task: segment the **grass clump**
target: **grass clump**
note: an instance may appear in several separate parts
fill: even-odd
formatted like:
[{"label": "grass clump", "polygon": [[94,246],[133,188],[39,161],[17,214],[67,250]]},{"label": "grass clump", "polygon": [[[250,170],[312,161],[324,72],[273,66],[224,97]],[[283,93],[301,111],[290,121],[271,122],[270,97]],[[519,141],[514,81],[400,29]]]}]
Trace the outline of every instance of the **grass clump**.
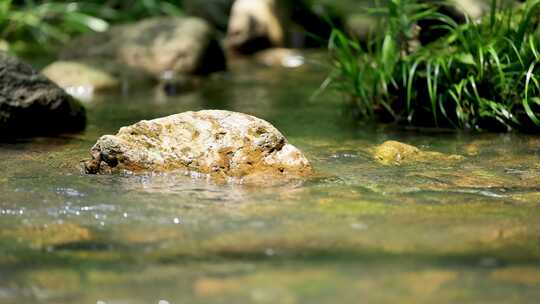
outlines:
[{"label": "grass clump", "polygon": [[[378,118],[384,121],[393,121],[420,126],[450,127],[479,130],[540,130],[540,119],[537,113],[540,109],[540,31],[538,15],[540,11],[540,0],[529,0],[522,5],[503,8],[493,0],[490,14],[482,19],[475,21],[468,19],[462,24],[458,24],[450,17],[438,12],[438,6],[426,3],[420,4],[410,0],[388,0],[384,7],[376,9],[375,13],[383,16],[380,26],[385,29],[379,34],[374,34],[364,46],[337,29],[333,32],[329,44],[334,70],[329,78],[338,89],[348,94],[357,113],[361,118],[368,119]],[[416,24],[435,23],[434,29],[445,34],[434,41],[420,46],[417,40],[420,30]]]}]

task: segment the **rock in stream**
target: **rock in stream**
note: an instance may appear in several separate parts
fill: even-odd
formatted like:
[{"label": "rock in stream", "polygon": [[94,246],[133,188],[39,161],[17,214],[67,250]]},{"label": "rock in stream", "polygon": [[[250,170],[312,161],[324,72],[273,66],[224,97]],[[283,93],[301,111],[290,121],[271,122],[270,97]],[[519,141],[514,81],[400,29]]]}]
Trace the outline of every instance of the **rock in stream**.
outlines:
[{"label": "rock in stream", "polygon": [[219,179],[245,181],[265,181],[269,178],[285,179],[308,176],[313,171],[310,163],[300,150],[288,143],[286,138],[268,122],[246,114],[217,110],[205,110],[196,112],[186,112],[148,121],[144,120],[133,125],[121,128],[116,135],[106,135],[101,137],[91,150],[92,159],[85,163],[86,172],[92,174],[100,173],[129,172],[163,172],[180,170],[205,174]]},{"label": "rock in stream", "polygon": [[136,23],[113,26],[110,30],[104,33],[93,33],[85,35],[73,41],[62,53],[62,58],[73,61],[95,58],[123,64],[159,79],[165,74],[170,75],[182,74],[187,75],[204,75],[226,69],[226,59],[223,51],[210,24],[202,19],[194,17],[153,17]]},{"label": "rock in stream", "polygon": [[84,129],[86,122],[86,113],[84,107],[76,100],[44,76],[40,74],[29,65],[4,52],[0,51],[0,137],[6,137],[16,135],[31,135],[55,132],[61,132],[78,131]]},{"label": "rock in stream", "polygon": [[236,0],[233,5],[231,11],[227,35],[227,44],[228,48],[236,52],[244,54],[250,54],[266,48],[280,46],[284,45],[285,36],[283,20],[279,17],[279,4],[277,0]]},{"label": "rock in stream", "polygon": [[396,141],[389,140],[374,148],[372,152],[374,159],[378,162],[384,165],[398,165],[412,163],[439,162],[447,162],[451,163],[463,160],[465,157],[458,155],[449,155],[433,151],[424,151],[414,146]]}]

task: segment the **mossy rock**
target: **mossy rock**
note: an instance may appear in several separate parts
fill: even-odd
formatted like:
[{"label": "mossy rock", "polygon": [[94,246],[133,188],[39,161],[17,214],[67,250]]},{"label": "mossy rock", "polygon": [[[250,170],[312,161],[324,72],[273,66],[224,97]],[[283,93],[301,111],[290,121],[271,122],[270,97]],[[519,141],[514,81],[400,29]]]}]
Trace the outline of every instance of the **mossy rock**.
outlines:
[{"label": "mossy rock", "polygon": [[92,234],[88,229],[75,224],[67,223],[60,224],[56,223],[37,226],[28,226],[10,230],[0,230],[0,237],[5,238],[10,238],[15,239],[34,248],[40,249],[52,246],[64,245],[71,243],[88,241],[92,239]]},{"label": "mossy rock", "polygon": [[105,135],[100,138],[91,150],[92,159],[85,163],[86,173],[157,172],[170,172],[179,171],[190,172],[194,176],[201,175],[228,181],[267,183],[271,180],[286,180],[306,177],[312,174],[311,164],[299,149],[290,144],[282,134],[268,122],[252,116],[236,112],[217,110],[204,110],[196,112],[186,112],[148,121],[143,120],[133,125],[121,128],[116,135]]},{"label": "mossy rock", "polygon": [[463,160],[465,157],[458,155],[448,155],[443,153],[431,151],[423,151],[414,146],[391,140],[392,141],[387,141],[373,149],[372,153],[375,160],[384,165],[397,165],[415,163],[442,162],[447,162],[454,163]]}]

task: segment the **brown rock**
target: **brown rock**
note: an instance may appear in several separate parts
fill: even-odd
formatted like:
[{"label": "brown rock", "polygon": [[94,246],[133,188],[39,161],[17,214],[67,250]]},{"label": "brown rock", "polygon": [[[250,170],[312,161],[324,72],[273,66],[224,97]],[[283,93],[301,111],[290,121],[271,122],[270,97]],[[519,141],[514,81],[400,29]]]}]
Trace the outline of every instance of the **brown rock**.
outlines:
[{"label": "brown rock", "polygon": [[268,122],[248,115],[229,111],[207,110],[196,112],[186,112],[148,121],[142,121],[130,126],[121,128],[117,135],[106,135],[100,138],[91,150],[92,160],[85,163],[86,173],[109,173],[121,171],[139,172],[149,171],[162,172],[178,170],[207,174],[211,176],[229,179],[250,180],[256,178],[276,177],[281,178],[306,176],[312,172],[311,165],[301,151],[289,144],[283,135]]}]

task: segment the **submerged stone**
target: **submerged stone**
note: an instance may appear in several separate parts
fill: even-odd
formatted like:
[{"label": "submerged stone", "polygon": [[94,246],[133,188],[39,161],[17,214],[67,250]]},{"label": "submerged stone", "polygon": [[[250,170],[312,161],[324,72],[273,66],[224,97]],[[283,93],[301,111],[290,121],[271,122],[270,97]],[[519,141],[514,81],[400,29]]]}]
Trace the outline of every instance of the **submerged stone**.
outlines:
[{"label": "submerged stone", "polygon": [[86,162],[85,167],[87,173],[139,172],[143,171],[162,172],[178,170],[202,173],[214,177],[247,181],[262,179],[269,177],[282,178],[301,177],[309,175],[312,171],[310,163],[300,150],[288,143],[284,136],[268,122],[246,114],[217,110],[207,110],[195,112],[186,112],[148,121],[141,121],[133,125],[121,128],[116,135],[106,135],[101,137],[91,150],[92,160]]},{"label": "submerged stone", "polygon": [[453,162],[462,160],[464,158],[459,155],[447,155],[439,152],[429,151],[423,151],[414,146],[395,141],[390,140],[376,147],[373,151],[373,157],[380,163],[386,165],[400,165],[404,163],[425,162],[441,162],[448,161]]},{"label": "submerged stone", "polygon": [[211,26],[205,21],[199,18],[191,17],[154,17],[136,23],[114,26],[108,31],[104,33],[92,33],[75,40],[63,53],[62,57],[70,60],[94,58],[116,62],[152,75],[157,79],[161,78],[163,73],[176,74],[192,74],[203,75],[218,71],[224,70],[226,66],[224,53]]},{"label": "submerged stone", "polygon": [[86,122],[85,108],[76,100],[44,76],[40,74],[29,65],[11,56],[4,52],[0,51],[0,135],[9,136],[16,134],[30,135],[54,132],[77,131],[84,129]]},{"label": "submerged stone", "polygon": [[57,246],[67,244],[87,241],[92,239],[92,235],[89,230],[76,224],[69,223],[57,224],[52,224],[37,226],[27,226],[11,230],[0,230],[0,236],[3,237],[13,238],[30,245],[32,248],[44,248],[52,246]]}]

